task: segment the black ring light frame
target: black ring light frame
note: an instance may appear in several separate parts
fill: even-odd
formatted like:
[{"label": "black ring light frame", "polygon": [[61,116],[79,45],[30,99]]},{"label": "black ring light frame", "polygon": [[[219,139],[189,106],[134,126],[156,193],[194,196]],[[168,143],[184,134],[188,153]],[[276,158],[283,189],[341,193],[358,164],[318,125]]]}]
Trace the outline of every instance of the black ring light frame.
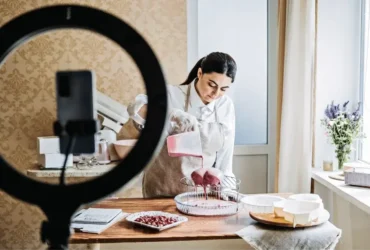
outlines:
[{"label": "black ring light frame", "polygon": [[0,67],[12,50],[13,50],[31,38],[47,31],[65,28],[78,28],[93,31],[111,39],[115,42],[131,56],[140,70],[144,80],[148,96],[148,110],[145,127],[141,132],[141,135],[135,146],[126,157],[114,168],[105,174],[87,182],[62,186],[43,183],[26,177],[14,169],[0,155],[0,188],[12,196],[29,203],[37,205],[43,210],[48,218],[48,222],[44,222],[42,226],[41,239],[49,243],[50,249],[66,249],[68,245],[70,220],[72,215],[81,205],[95,201],[116,191],[138,174],[149,164],[152,158],[158,151],[163,141],[162,133],[166,124],[167,110],[167,96],[165,79],[159,63],[154,53],[142,36],[122,20],[108,13],[93,8],[75,5],[59,5],[43,8],[28,12],[10,21],[0,28]]}]

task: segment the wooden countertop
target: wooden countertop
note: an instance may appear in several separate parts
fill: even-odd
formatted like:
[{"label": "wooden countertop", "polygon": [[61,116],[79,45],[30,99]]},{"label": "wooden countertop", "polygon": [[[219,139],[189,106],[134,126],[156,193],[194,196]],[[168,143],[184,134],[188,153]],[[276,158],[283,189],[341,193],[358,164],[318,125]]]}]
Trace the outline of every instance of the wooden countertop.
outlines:
[{"label": "wooden countertop", "polygon": [[[236,239],[240,237],[234,233],[254,222],[245,210],[241,209],[238,214],[229,216],[202,217],[186,215],[188,221],[176,227],[160,232],[141,227],[128,222],[124,219],[106,230],[102,234],[74,233],[70,239],[70,243],[107,243],[130,242],[145,242],[168,241],[212,240],[217,239]],[[136,199],[115,199],[103,201],[91,207],[110,208],[120,208],[125,212],[131,213],[143,211],[163,211],[171,213],[180,214],[177,210],[173,199],[144,199],[138,198]],[[286,197],[291,194],[279,194],[279,196]]]}]

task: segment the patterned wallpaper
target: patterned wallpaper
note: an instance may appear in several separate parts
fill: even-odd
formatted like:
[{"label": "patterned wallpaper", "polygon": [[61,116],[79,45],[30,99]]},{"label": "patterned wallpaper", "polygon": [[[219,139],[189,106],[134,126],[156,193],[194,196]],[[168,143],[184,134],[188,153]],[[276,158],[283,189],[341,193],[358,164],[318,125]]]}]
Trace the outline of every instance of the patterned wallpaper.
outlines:
[{"label": "patterned wallpaper", "polygon": [[[65,30],[60,30],[41,35],[18,48],[6,61],[0,68],[0,154],[21,172],[25,173],[32,165],[36,158],[36,136],[52,135],[52,123],[56,118],[55,89],[54,77],[56,70],[71,69],[91,69],[95,71],[97,78],[97,88],[112,98],[126,105],[139,93],[144,92],[144,86],[139,71],[129,56],[117,46],[104,37],[87,31]],[[186,77],[187,34],[186,19],[186,0],[70,0],[0,0],[0,26],[16,16],[41,6],[65,3],[74,3],[96,7],[116,15],[135,27],[147,40],[153,48],[161,62],[169,83],[179,83]],[[0,192],[0,249],[46,249],[39,241],[40,222],[45,218],[38,208],[13,199],[6,194]]]}]

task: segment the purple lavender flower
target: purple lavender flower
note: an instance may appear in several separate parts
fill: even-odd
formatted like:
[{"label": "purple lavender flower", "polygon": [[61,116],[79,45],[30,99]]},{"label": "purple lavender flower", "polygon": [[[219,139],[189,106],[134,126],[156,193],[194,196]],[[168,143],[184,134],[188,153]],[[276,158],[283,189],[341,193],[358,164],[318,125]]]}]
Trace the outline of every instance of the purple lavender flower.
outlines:
[{"label": "purple lavender flower", "polygon": [[358,121],[360,118],[361,117],[360,112],[361,103],[359,102],[356,110],[352,113],[353,121]]},{"label": "purple lavender flower", "polygon": [[338,104],[339,105],[334,105],[334,101],[333,100],[330,106],[328,105],[326,109],[325,110],[325,114],[330,120],[334,119],[339,116],[340,112],[340,105]]},{"label": "purple lavender flower", "polygon": [[346,111],[346,108],[349,102],[350,101],[348,101],[344,103],[343,106],[343,111]]},{"label": "purple lavender flower", "polygon": [[344,114],[345,119],[346,118],[349,118],[350,116],[348,112],[347,111],[347,106],[349,102],[349,101],[345,102],[343,105],[343,109],[342,110]]},{"label": "purple lavender flower", "polygon": [[357,108],[354,112],[350,113],[352,112],[347,111],[347,106],[349,103],[349,101],[346,101],[342,106],[342,111],[340,105],[341,104],[335,105],[333,100],[329,106],[328,104],[324,112],[326,117],[330,120],[332,120],[336,118],[340,115],[343,115],[344,117],[345,118],[351,120],[349,121],[357,122],[361,117],[360,110],[361,104],[359,101]]}]

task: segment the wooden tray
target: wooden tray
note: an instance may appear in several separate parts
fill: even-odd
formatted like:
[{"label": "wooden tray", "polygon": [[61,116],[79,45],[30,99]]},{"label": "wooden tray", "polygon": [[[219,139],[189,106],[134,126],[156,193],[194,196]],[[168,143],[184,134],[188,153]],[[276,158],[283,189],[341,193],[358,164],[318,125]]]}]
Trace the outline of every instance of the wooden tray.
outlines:
[{"label": "wooden tray", "polygon": [[339,173],[341,174],[335,174],[329,175],[329,178],[336,180],[344,181],[345,179],[345,177],[343,173]]},{"label": "wooden tray", "polygon": [[[264,224],[276,226],[283,227],[293,228],[293,224],[291,222],[287,221],[283,218],[277,217],[275,217],[274,213],[262,214],[254,213],[250,212],[250,217],[258,222]],[[317,220],[310,223],[311,224],[303,225],[298,224],[294,227],[296,228],[302,228],[316,226],[321,224],[329,220],[330,215],[328,211],[324,210],[322,214]]]}]

